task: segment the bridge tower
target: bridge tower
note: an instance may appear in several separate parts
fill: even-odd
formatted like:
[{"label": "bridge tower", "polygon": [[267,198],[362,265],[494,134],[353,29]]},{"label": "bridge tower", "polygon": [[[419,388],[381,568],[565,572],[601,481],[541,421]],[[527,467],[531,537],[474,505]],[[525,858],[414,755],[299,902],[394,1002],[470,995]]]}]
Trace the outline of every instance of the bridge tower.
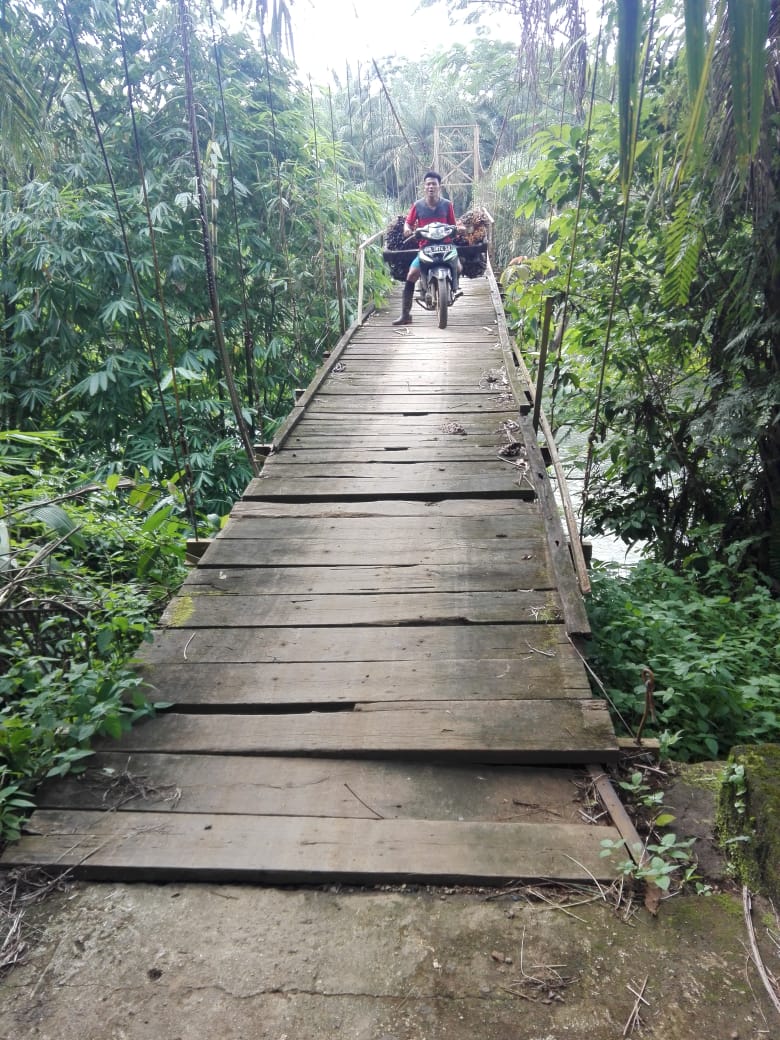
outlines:
[{"label": "bridge tower", "polygon": [[479,180],[480,172],[479,126],[475,124],[459,125],[434,126],[434,139],[433,167],[441,173],[443,184],[458,213],[472,203],[473,190]]}]

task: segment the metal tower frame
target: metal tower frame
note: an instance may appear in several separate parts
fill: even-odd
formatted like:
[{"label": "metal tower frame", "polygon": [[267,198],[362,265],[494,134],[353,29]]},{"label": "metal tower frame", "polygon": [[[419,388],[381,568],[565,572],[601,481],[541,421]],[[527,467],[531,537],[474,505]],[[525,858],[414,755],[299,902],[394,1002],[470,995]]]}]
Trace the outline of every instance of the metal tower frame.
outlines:
[{"label": "metal tower frame", "polygon": [[434,126],[434,143],[433,166],[442,176],[442,182],[451,194],[463,190],[468,193],[478,182],[480,174],[479,126],[474,124]]}]

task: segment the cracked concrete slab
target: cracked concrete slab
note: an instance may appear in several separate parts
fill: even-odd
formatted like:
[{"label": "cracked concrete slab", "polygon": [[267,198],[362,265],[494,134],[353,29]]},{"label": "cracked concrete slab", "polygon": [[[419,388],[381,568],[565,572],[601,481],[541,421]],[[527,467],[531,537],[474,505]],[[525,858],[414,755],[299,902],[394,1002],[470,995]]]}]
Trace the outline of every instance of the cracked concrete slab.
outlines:
[{"label": "cracked concrete slab", "polygon": [[[747,957],[740,899],[730,896],[678,896],[663,903],[658,919],[636,911],[625,920],[595,892],[572,892],[561,909],[523,893],[467,892],[434,889],[381,891],[253,888],[248,886],[79,884],[33,910],[39,930],[24,962],[0,983],[0,1037],[10,1040],[316,1040],[601,1040],[621,1037],[646,979],[640,1026],[631,1035],[669,1040],[764,1040],[780,1034],[780,1024]],[[767,952],[770,970],[780,971],[776,946]]]}]

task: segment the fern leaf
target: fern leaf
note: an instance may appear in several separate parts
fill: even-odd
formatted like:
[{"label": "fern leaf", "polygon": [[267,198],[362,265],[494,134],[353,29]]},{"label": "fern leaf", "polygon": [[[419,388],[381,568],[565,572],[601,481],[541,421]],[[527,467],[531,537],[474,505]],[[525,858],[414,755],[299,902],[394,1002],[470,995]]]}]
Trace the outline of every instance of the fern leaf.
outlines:
[{"label": "fern leaf", "polygon": [[692,284],[696,274],[703,238],[699,209],[700,197],[685,195],[678,200],[673,219],[665,234],[665,253],[666,261],[664,277],[661,290],[664,306],[683,306],[688,303]]}]

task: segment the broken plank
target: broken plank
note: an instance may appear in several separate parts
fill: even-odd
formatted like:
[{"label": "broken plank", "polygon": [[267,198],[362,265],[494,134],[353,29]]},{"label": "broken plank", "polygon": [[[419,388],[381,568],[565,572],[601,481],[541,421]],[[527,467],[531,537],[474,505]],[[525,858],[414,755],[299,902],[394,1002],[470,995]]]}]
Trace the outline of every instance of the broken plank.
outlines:
[{"label": "broken plank", "polygon": [[190,586],[172,601],[163,614],[160,623],[162,627],[207,628],[272,625],[276,627],[352,625],[357,626],[427,624],[476,624],[501,623],[524,624],[562,620],[561,600],[554,590],[540,591],[469,593],[385,593],[378,595],[333,593],[317,596],[310,593],[256,596],[224,593],[202,586]]},{"label": "broken plank", "polygon": [[575,770],[493,766],[435,766],[421,763],[274,757],[210,756],[205,771],[203,756],[104,752],[94,755],[86,772],[45,784],[35,795],[40,809],[109,810],[119,811],[242,814],[254,816],[292,816],[381,819],[478,820],[499,822],[550,821],[580,823],[581,798]]},{"label": "broken plank", "polygon": [[156,632],[152,643],[143,645],[136,656],[145,663],[185,660],[197,662],[285,662],[346,661],[367,662],[376,661],[528,659],[535,654],[552,659],[562,656],[577,656],[562,626],[550,624],[519,627],[515,625],[370,627],[313,629],[235,627],[228,630],[205,630],[167,629]]},{"label": "broken plank", "polygon": [[323,706],[387,701],[408,702],[427,700],[580,699],[592,696],[582,662],[571,652],[551,658],[536,653],[517,659],[462,659],[352,662],[218,663],[184,660],[151,662],[137,667],[145,683],[144,694],[153,702],[172,703],[178,711],[258,711],[296,705]]},{"label": "broken plank", "polygon": [[290,498],[342,498],[356,500],[368,498],[405,498],[411,496],[426,499],[441,497],[463,497],[472,498],[479,495],[489,498],[513,495],[532,501],[536,496],[535,491],[517,471],[509,467],[491,475],[467,474],[462,478],[448,468],[448,472],[432,474],[428,472],[401,474],[394,478],[375,476],[357,480],[349,478],[311,477],[294,478],[286,474],[271,478],[261,476],[252,480],[244,493],[244,499],[285,497]]},{"label": "broken plank", "polygon": [[332,465],[339,469],[348,467],[383,466],[393,463],[425,465],[456,462],[469,462],[483,465],[501,458],[497,453],[501,445],[494,436],[491,443],[481,444],[461,438],[430,444],[410,444],[375,446],[363,440],[361,447],[342,447],[335,443],[324,445],[321,438],[312,438],[307,447],[301,446],[300,440],[272,456],[274,469],[284,466]]},{"label": "broken plank", "polygon": [[422,481],[428,475],[440,481],[447,478],[453,483],[502,476],[509,471],[516,477],[519,471],[494,453],[491,458],[481,461],[462,459],[452,459],[435,463],[401,462],[396,454],[379,462],[362,463],[350,461],[340,461],[336,456],[327,461],[314,463],[301,460],[294,468],[277,466],[278,455],[271,456],[265,466],[259,480],[272,481],[279,479],[329,478],[334,480],[359,482],[380,479],[386,481],[396,480],[400,483],[407,481]]},{"label": "broken plank", "polygon": [[372,702],[353,711],[250,715],[186,715],[171,712],[140,723],[113,743],[102,742],[102,749],[138,752],[251,755],[285,755],[308,756],[484,762],[523,765],[583,764],[616,761],[619,751],[605,702],[578,699],[574,700],[446,701],[388,703]]},{"label": "broken plank", "polygon": [[241,500],[232,507],[231,518],[314,517],[332,518],[337,517],[361,518],[376,517],[409,517],[444,518],[509,516],[516,519],[519,532],[527,522],[538,523],[539,511],[536,503],[510,496],[504,499],[491,499],[487,512],[484,500],[479,498],[462,498],[421,501],[413,499],[381,499],[355,503],[338,500],[316,500],[311,502],[295,503],[271,500]]}]

